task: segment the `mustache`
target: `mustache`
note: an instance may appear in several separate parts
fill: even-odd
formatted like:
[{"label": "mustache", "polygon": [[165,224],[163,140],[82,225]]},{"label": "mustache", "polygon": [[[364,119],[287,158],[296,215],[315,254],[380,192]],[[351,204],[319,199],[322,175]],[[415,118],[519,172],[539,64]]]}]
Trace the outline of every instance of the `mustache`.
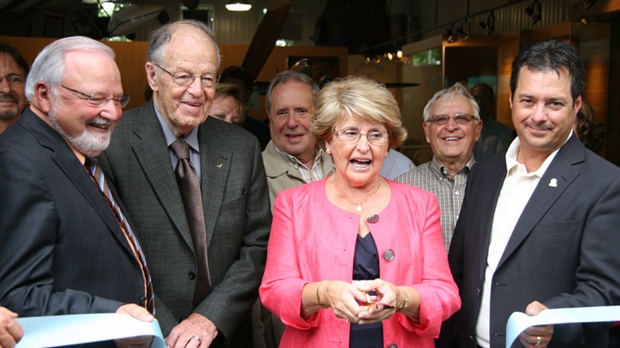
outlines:
[{"label": "mustache", "polygon": [[553,124],[549,123],[544,123],[546,122],[541,123],[537,123],[530,120],[529,120],[525,122],[525,124],[527,127],[541,130],[552,130],[555,128]]},{"label": "mustache", "polygon": [[11,93],[6,93],[0,92],[0,102],[8,101],[12,101],[13,102],[18,103],[18,97]]}]

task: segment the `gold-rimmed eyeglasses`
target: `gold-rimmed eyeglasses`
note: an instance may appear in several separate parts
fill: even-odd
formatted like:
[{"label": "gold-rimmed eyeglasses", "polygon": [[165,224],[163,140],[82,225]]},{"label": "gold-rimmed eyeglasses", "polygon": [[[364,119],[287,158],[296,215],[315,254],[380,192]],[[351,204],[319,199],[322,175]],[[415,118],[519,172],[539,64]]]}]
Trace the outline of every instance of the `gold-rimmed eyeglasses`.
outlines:
[{"label": "gold-rimmed eyeglasses", "polygon": [[74,93],[80,96],[84,100],[85,100],[91,105],[95,107],[101,107],[105,105],[108,101],[112,100],[115,104],[121,108],[123,108],[129,103],[130,99],[129,95],[124,94],[120,96],[105,97],[97,94],[88,94],[66,86],[61,85],[59,86]]},{"label": "gold-rimmed eyeglasses", "polygon": [[[168,74],[172,77],[174,83],[180,86],[186,87],[190,85],[194,82],[197,75],[187,72],[178,72],[172,73],[155,63],[152,64]],[[216,86],[219,82],[220,78],[220,75],[213,73],[208,73],[200,76],[200,80],[203,87],[208,88]]]},{"label": "gold-rimmed eyeglasses", "polygon": [[375,145],[379,145],[383,144],[387,142],[389,138],[388,132],[384,132],[376,130],[370,131],[367,133],[361,133],[360,131],[353,129],[348,129],[344,130],[338,130],[334,131],[338,139],[346,143],[352,144],[356,143],[360,140],[362,135],[366,136],[369,143]]},{"label": "gold-rimmed eyeglasses", "polygon": [[466,125],[473,120],[477,120],[479,117],[466,113],[458,114],[452,116],[443,114],[437,115],[433,115],[426,121],[438,125],[444,125],[448,123],[451,118],[455,121],[456,124],[461,125]]}]

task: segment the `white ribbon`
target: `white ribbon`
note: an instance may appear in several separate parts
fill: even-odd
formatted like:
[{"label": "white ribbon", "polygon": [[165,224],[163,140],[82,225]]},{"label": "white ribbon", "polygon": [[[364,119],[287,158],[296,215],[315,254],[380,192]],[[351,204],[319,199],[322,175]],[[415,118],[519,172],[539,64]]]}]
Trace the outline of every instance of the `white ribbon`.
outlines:
[{"label": "white ribbon", "polygon": [[111,313],[103,314],[85,314],[50,316],[17,318],[16,320],[22,327],[24,331],[24,338],[17,344],[16,348],[27,348],[52,347],[119,339],[141,336],[154,336],[151,348],[166,348],[161,329],[157,320],[150,322],[144,322],[127,315]]},{"label": "white ribbon", "polygon": [[520,312],[514,312],[509,318],[506,329],[506,348],[510,348],[517,337],[527,328],[533,326],[557,324],[599,322],[611,322],[620,321],[620,306],[602,306],[598,307],[589,307],[550,309],[541,311],[538,315],[531,316]]}]

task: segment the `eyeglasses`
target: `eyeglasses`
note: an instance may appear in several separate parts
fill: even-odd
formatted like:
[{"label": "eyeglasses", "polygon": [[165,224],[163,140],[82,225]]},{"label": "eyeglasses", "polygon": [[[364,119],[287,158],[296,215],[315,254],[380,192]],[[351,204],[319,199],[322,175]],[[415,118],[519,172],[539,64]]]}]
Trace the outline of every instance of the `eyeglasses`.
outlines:
[{"label": "eyeglasses", "polygon": [[121,107],[119,108],[123,108],[130,102],[130,97],[125,94],[119,97],[105,97],[95,94],[89,94],[61,85],[59,86],[79,95],[91,105],[95,107],[101,107],[105,105],[108,101],[112,100],[117,105]]},{"label": "eyeglasses", "polygon": [[18,75],[9,75],[4,77],[0,76],[0,85],[4,79],[5,80],[6,80],[9,85],[12,86],[16,86],[23,85],[25,81],[25,77]]},{"label": "eyeglasses", "polygon": [[366,136],[369,143],[375,145],[380,145],[386,143],[388,140],[389,136],[388,132],[375,131],[371,131],[367,133],[362,133],[357,130],[351,129],[346,130],[340,130],[334,131],[338,139],[346,143],[352,144],[357,143],[360,139],[362,135]]},{"label": "eyeglasses", "polygon": [[[191,73],[185,72],[180,72],[172,73],[157,64],[151,63],[171,76],[173,80],[177,85],[186,87],[190,85],[194,82],[197,75]],[[218,84],[220,79],[220,75],[213,73],[208,73],[200,76],[202,87],[212,87]]]},{"label": "eyeglasses", "polygon": [[465,114],[456,114],[455,116],[443,115],[433,115],[426,121],[438,125],[444,125],[448,123],[451,118],[453,118],[456,124],[461,125],[466,125],[473,120],[477,120],[479,118],[473,115],[464,113]]}]

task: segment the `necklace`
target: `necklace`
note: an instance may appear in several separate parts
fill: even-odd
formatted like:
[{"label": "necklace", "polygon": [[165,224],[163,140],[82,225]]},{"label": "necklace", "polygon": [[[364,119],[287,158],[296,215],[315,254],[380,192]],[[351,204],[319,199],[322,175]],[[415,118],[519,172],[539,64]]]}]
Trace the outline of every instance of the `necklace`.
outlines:
[{"label": "necklace", "polygon": [[362,205],[366,203],[378,193],[382,185],[382,183],[380,182],[376,191],[365,200],[359,203],[355,203],[351,202],[342,195],[338,189],[335,178],[334,179],[334,185],[339,193],[342,199],[343,199],[350,204],[356,206],[356,212],[360,213],[363,211],[362,206]]}]

